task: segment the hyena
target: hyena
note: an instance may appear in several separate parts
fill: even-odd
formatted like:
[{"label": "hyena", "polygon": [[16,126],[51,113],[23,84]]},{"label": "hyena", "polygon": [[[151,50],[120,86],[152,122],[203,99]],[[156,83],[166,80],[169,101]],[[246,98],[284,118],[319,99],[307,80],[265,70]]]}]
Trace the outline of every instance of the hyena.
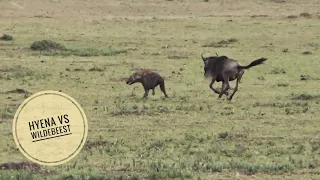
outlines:
[{"label": "hyena", "polygon": [[161,90],[166,98],[168,98],[165,88],[164,78],[160,75],[159,74],[148,69],[145,69],[137,71],[130,76],[126,82],[126,84],[131,85],[137,82],[141,83],[143,87],[145,92],[143,96],[143,98],[147,98],[148,96],[149,91],[152,89],[152,95],[155,95],[155,88],[159,85]]}]

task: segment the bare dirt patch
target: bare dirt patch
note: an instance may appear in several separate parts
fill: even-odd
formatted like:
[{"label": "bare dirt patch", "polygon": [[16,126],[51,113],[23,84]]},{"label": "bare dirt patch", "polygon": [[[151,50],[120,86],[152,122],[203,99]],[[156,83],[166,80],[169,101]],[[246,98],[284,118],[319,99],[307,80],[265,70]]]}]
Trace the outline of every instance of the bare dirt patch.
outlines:
[{"label": "bare dirt patch", "polygon": [[113,82],[124,82],[129,78],[127,77],[123,77],[121,78],[110,78],[109,80]]},{"label": "bare dirt patch", "polygon": [[238,42],[238,40],[236,39],[230,38],[232,39],[217,41],[219,42],[211,42],[203,45],[202,47],[213,47],[217,48],[224,47],[228,47],[230,45]]},{"label": "bare dirt patch", "polygon": [[168,56],[168,59],[186,59],[189,57],[185,56],[179,56],[175,55],[173,56]]},{"label": "bare dirt patch", "polygon": [[[94,0],[90,1],[83,1],[67,0],[58,2],[47,0],[39,0],[27,1],[17,0],[14,4],[6,2],[7,1],[0,2],[2,13],[2,18],[0,19],[6,20],[10,19],[14,21],[23,19],[29,21],[39,21],[39,19],[64,22],[69,21],[87,22],[117,20],[135,20],[158,19],[182,19],[200,17],[226,17],[255,16],[257,11],[261,14],[273,17],[279,16],[279,10],[281,10],[281,16],[287,16],[295,12],[302,12],[306,9],[311,9],[310,14],[316,13],[320,7],[319,3],[313,3],[313,1],[306,2],[302,2],[295,0],[290,1],[280,0],[271,0],[264,3],[263,4],[258,1],[245,0],[240,2],[238,1],[196,1],[189,0],[181,1],[172,1],[158,0],[154,1],[148,0],[141,0],[117,1],[115,0],[101,1]],[[285,3],[285,8],[281,5]]]},{"label": "bare dirt patch", "polygon": [[36,73],[28,68],[24,67],[20,65],[13,65],[15,66],[7,67],[9,66],[5,66],[1,68],[0,69],[0,79],[10,80],[15,79],[19,79],[28,77],[37,75],[36,74]]},{"label": "bare dirt patch", "polygon": [[270,0],[271,2],[278,3],[286,3],[286,1],[284,0]]}]

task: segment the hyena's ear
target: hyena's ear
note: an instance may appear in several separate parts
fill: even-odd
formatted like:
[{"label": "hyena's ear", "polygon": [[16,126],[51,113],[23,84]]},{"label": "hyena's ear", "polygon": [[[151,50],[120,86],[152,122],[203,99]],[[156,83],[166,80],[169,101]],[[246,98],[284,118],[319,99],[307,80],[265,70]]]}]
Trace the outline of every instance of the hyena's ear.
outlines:
[{"label": "hyena's ear", "polygon": [[138,73],[135,77],[136,79],[140,79],[142,76],[139,74]]},{"label": "hyena's ear", "polygon": [[140,74],[136,72],[132,75],[133,80],[134,79],[138,79],[141,78]]}]

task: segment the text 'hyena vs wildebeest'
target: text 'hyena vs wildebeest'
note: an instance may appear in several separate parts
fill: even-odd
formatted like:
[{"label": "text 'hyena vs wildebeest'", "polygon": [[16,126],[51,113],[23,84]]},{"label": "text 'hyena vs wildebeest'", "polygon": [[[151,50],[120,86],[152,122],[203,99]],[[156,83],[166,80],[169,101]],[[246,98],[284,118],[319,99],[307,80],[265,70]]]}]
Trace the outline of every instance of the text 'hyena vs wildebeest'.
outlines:
[{"label": "text 'hyena vs wildebeest'", "polygon": [[165,88],[164,78],[157,73],[152,71],[148,69],[143,69],[145,70],[141,70],[137,71],[130,76],[126,82],[126,84],[131,85],[137,82],[141,83],[143,87],[145,92],[143,96],[143,98],[147,98],[148,96],[149,91],[152,89],[152,94],[155,95],[155,88],[159,85],[161,90],[166,98],[168,98]]},{"label": "text 'hyena vs wildebeest'", "polygon": [[[245,66],[240,65],[236,60],[229,58],[226,56],[218,56],[218,54],[215,58],[214,56],[204,58],[201,53],[201,57],[204,63],[204,76],[207,77],[211,76],[212,78],[211,82],[209,86],[215,93],[219,94],[219,98],[221,98],[223,94],[227,95],[228,97],[228,92],[227,92],[230,88],[229,81],[231,81],[236,80],[236,84],[233,92],[228,99],[230,102],[238,89],[238,85],[243,75],[245,70],[258,65],[263,64],[263,62],[267,60],[267,58],[260,58],[251,62],[249,65]],[[215,81],[220,82],[221,80],[222,84],[222,87],[220,91],[212,87]]]}]

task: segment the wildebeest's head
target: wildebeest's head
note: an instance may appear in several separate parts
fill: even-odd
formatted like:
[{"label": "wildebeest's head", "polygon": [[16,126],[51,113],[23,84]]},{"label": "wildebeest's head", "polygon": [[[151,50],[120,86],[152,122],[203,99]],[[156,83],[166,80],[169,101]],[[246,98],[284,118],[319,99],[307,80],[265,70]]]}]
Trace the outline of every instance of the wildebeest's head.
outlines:
[{"label": "wildebeest's head", "polygon": [[217,62],[218,61],[220,61],[224,59],[228,59],[228,57],[226,56],[219,56],[216,52],[216,56],[204,57],[203,58],[203,54],[202,52],[201,57],[204,63],[204,75],[205,77],[209,77],[211,74],[211,68],[213,68]]},{"label": "wildebeest's head", "polygon": [[211,70],[209,65],[209,61],[208,59],[207,62],[205,62],[203,70],[204,68],[204,74],[205,78],[208,78],[211,74]]},{"label": "wildebeest's head", "polygon": [[[204,75],[205,77],[209,77],[211,74],[209,63],[210,59],[211,59],[216,57],[205,57],[207,58],[203,57],[203,53],[202,52],[201,57],[204,63],[204,69],[203,67],[204,71]],[[218,54],[216,54],[217,56],[218,58]]]},{"label": "wildebeest's head", "polygon": [[142,77],[142,74],[138,72],[133,73],[128,79],[127,78],[126,84],[131,85],[137,82],[141,82],[140,81]]}]

